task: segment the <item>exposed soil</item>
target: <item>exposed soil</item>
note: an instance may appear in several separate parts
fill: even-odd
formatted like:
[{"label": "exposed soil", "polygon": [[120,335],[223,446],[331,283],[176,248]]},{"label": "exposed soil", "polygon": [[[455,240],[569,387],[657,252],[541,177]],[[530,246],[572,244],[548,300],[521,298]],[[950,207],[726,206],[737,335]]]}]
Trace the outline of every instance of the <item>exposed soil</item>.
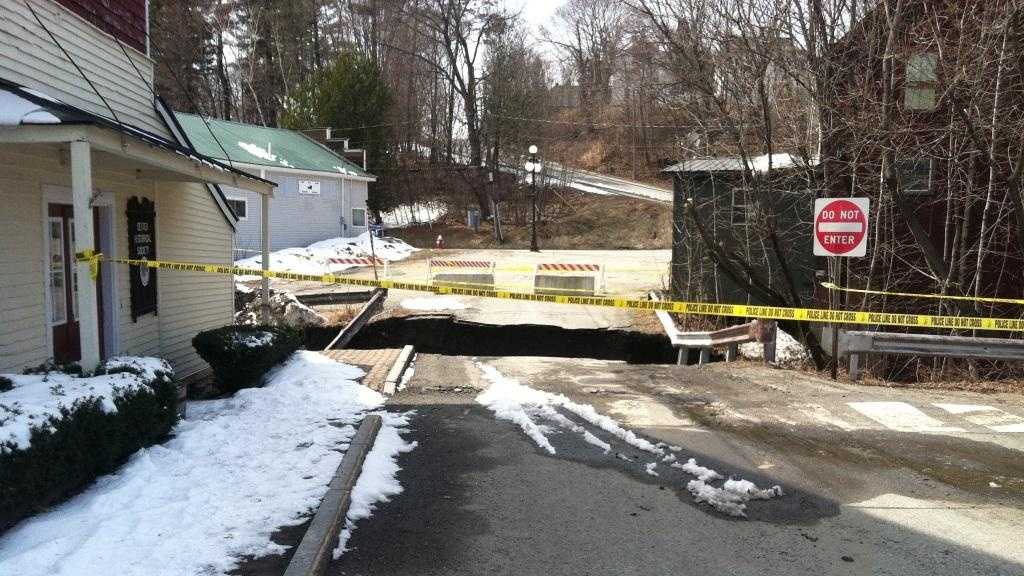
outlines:
[{"label": "exposed soil", "polygon": [[[671,247],[671,207],[649,201],[617,196],[605,196],[565,190],[551,196],[544,214],[545,218],[538,227],[539,245],[546,249],[666,249]],[[528,249],[530,245],[530,226],[526,223],[502,222],[504,243],[497,244],[491,222],[483,222],[476,232],[466,226],[464,214],[451,214],[444,221],[430,225],[414,226],[388,232],[416,247],[433,248],[438,235],[443,236],[446,248],[489,248]]]}]

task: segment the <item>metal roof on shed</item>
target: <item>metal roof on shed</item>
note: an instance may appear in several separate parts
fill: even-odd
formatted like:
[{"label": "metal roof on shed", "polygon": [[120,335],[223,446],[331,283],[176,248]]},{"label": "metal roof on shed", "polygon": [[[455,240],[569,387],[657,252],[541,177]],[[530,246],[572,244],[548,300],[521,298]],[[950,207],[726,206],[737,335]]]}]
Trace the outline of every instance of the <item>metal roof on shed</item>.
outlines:
[{"label": "metal roof on shed", "polygon": [[223,160],[284,170],[291,169],[316,171],[344,177],[374,178],[374,176],[331,150],[301,133],[285,129],[272,128],[216,119],[203,120],[200,116],[179,112],[174,113],[195,149],[206,155]]}]

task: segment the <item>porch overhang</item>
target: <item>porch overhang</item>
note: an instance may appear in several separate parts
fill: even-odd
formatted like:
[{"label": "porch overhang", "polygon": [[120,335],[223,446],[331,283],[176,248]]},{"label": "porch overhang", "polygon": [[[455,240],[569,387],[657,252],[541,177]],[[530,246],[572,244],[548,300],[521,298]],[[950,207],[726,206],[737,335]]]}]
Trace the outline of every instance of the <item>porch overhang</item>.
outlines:
[{"label": "porch overhang", "polygon": [[267,196],[272,196],[275,184],[237,169],[176,149],[160,146],[126,132],[91,124],[23,124],[12,126],[0,126],[0,144],[45,145],[68,145],[73,142],[87,142],[95,153],[110,156],[122,168],[132,171],[140,179],[193,182],[223,185],[249,190]]}]

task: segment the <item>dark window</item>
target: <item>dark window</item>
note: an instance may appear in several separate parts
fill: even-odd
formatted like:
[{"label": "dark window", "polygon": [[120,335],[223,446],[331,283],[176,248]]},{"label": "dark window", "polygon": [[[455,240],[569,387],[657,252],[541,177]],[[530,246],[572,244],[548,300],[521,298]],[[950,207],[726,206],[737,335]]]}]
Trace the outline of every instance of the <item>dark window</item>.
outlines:
[{"label": "dark window", "polygon": [[366,213],[365,209],[361,208],[352,208],[352,225],[355,227],[366,227]]},{"label": "dark window", "polygon": [[737,224],[741,225],[747,223],[750,209],[749,200],[749,190],[745,188],[732,188],[731,215],[731,223],[735,225]]},{"label": "dark window", "polygon": [[244,199],[228,198],[227,203],[239,220],[247,220],[247,201]]},{"label": "dark window", "polygon": [[925,158],[918,158],[898,162],[898,167],[901,186],[903,194],[916,194],[920,195],[929,194],[931,190],[932,160]]},{"label": "dark window", "polygon": [[904,105],[906,109],[915,110],[933,110],[936,106],[938,77],[936,69],[937,63],[937,58],[935,54],[919,54],[910,56],[906,65],[906,83],[904,92]]}]

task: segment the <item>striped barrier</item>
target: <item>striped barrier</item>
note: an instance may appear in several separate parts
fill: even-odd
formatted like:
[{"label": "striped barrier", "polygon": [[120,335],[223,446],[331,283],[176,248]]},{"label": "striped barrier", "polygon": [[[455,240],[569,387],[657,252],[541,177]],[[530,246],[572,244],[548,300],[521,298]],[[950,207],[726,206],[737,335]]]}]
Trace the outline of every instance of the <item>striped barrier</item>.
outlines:
[{"label": "striped barrier", "polygon": [[389,277],[388,261],[379,258],[371,257],[333,257],[328,259],[328,264],[336,266],[353,266],[370,267],[383,266],[383,277]]},{"label": "striped barrier", "polygon": [[331,264],[354,265],[366,266],[379,265],[385,265],[386,261],[378,258],[356,257],[351,257],[349,258],[330,258],[328,259]]},{"label": "striped barrier", "polygon": [[534,272],[534,292],[539,293],[548,293],[552,294],[570,292],[591,295],[606,292],[604,267],[600,264],[584,263],[537,263]]},{"label": "striped barrier", "polygon": [[536,265],[536,271],[568,271],[573,272],[577,271],[594,272],[599,272],[603,270],[602,265],[598,264],[561,263],[541,263]]},{"label": "striped barrier", "polygon": [[493,286],[495,282],[495,262],[480,260],[449,260],[432,258],[428,262],[428,277],[432,283],[443,285],[452,285],[469,284]]}]

